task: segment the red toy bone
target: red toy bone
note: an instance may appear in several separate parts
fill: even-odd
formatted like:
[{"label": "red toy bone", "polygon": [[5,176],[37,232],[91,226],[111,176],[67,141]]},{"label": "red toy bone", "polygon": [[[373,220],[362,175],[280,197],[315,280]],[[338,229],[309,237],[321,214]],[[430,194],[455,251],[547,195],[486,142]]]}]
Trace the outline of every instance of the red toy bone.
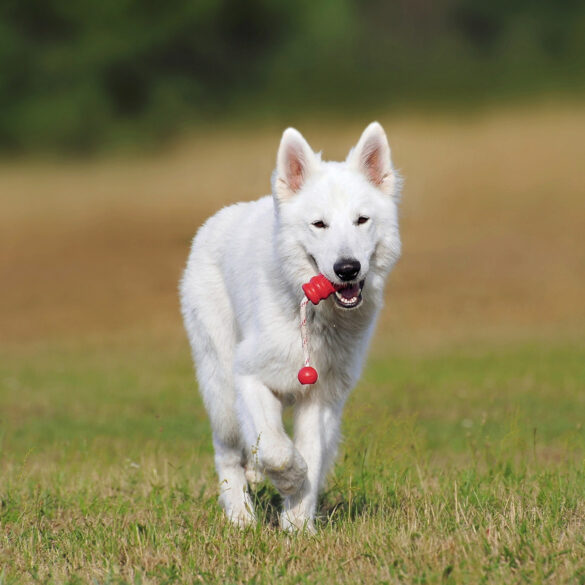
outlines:
[{"label": "red toy bone", "polygon": [[311,278],[309,282],[302,285],[302,288],[306,296],[302,301],[300,306],[301,330],[302,345],[304,354],[305,366],[299,370],[298,377],[299,382],[304,385],[314,384],[318,378],[318,374],[316,370],[310,366],[310,359],[308,345],[308,333],[306,327],[307,322],[306,317],[306,307],[309,301],[316,305],[322,300],[326,299],[336,290],[333,284],[321,273]]},{"label": "red toy bone", "polygon": [[315,305],[316,305],[322,300],[326,299],[336,290],[333,284],[322,274],[319,274],[311,278],[309,282],[302,285],[302,289],[309,300]]}]

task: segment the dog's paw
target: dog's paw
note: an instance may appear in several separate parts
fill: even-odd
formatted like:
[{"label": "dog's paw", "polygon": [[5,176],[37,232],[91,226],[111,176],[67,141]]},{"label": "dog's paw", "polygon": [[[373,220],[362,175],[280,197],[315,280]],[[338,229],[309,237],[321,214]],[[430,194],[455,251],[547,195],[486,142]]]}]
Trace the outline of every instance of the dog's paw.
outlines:
[{"label": "dog's paw", "polygon": [[307,465],[304,459],[291,443],[286,456],[274,457],[269,461],[264,461],[264,469],[267,475],[277,489],[282,495],[287,496],[297,493],[301,488],[305,480],[307,472]]},{"label": "dog's paw", "polygon": [[231,515],[227,516],[231,523],[238,527],[243,529],[256,523],[256,516],[246,509],[242,509],[236,512],[235,510]]},{"label": "dog's paw", "polygon": [[239,527],[244,528],[255,523],[256,519],[252,502],[248,493],[244,492],[241,494],[232,494],[225,492],[219,496],[219,502],[230,522]]},{"label": "dog's paw", "polygon": [[287,532],[292,533],[301,532],[309,535],[313,535],[317,532],[312,518],[304,515],[296,515],[290,510],[288,511],[284,510],[280,516],[280,524],[282,529]]}]

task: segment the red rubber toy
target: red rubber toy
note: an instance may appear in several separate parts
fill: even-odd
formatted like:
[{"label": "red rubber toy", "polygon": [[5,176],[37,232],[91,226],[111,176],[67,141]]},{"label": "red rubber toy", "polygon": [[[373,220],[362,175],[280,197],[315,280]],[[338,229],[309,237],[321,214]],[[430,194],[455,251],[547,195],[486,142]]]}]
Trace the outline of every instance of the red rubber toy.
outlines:
[{"label": "red rubber toy", "polygon": [[298,371],[298,381],[303,385],[310,385],[315,384],[318,379],[318,374],[316,370],[309,365],[310,361],[308,346],[308,333],[306,327],[307,323],[306,314],[306,306],[309,301],[316,305],[321,301],[329,297],[336,289],[334,285],[321,273],[311,278],[309,282],[302,285],[302,289],[306,297],[301,303],[301,334],[303,349],[305,360],[305,366]]},{"label": "red rubber toy", "polygon": [[318,377],[318,373],[313,367],[309,366],[305,366],[299,370],[298,374],[298,378],[299,382],[303,385],[308,385],[313,384],[317,381]]},{"label": "red rubber toy", "polygon": [[316,305],[322,300],[326,299],[336,290],[333,284],[322,274],[319,274],[311,278],[309,282],[302,285],[302,289],[309,300],[315,305]]}]

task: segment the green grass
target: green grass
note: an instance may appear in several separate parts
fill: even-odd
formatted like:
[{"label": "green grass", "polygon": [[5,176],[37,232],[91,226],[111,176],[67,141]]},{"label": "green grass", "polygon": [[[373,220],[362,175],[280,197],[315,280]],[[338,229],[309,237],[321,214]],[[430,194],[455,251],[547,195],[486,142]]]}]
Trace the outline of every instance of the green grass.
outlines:
[{"label": "green grass", "polygon": [[243,533],[226,524],[218,508],[209,427],[193,381],[191,363],[184,343],[154,347],[122,342],[108,346],[47,348],[5,351],[0,360],[0,585],[26,582],[55,583],[585,583],[585,432],[582,425],[585,402],[585,352],[583,346],[520,346],[497,350],[488,347],[446,351],[441,355],[382,355],[378,349],[346,408],[342,451],[321,503],[317,536],[284,535],[275,526],[279,498],[270,485],[263,485],[255,495],[262,522]]}]

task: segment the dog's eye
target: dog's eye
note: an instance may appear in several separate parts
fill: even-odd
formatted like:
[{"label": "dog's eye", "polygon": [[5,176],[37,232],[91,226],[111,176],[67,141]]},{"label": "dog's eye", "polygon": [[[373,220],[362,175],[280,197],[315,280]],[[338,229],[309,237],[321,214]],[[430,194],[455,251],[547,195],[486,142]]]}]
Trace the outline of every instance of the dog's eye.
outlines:
[{"label": "dog's eye", "polygon": [[357,220],[357,225],[361,225],[367,223],[365,222],[369,221],[369,218],[365,216],[360,216]]},{"label": "dog's eye", "polygon": [[323,229],[328,227],[326,223],[324,221],[320,220],[312,223],[313,226],[317,228]]}]

